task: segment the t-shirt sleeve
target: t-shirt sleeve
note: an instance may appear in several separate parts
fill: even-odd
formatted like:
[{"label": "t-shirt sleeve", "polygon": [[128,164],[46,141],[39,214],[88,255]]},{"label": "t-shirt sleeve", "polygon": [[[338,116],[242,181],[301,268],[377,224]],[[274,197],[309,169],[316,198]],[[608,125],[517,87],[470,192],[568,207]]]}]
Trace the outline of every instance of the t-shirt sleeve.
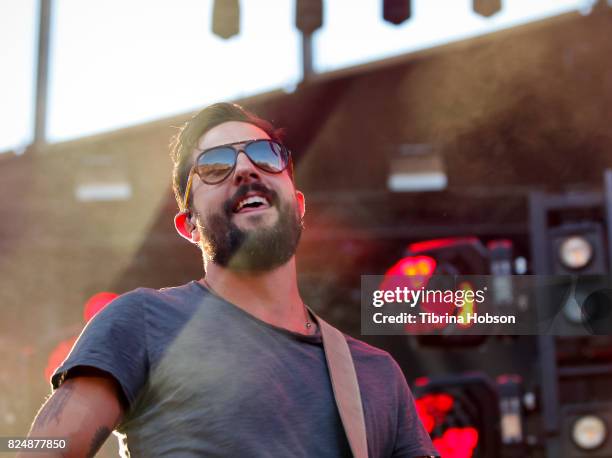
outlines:
[{"label": "t-shirt sleeve", "polygon": [[396,372],[399,409],[398,410],[397,432],[394,450],[392,456],[394,458],[409,458],[425,456],[441,456],[433,445],[430,437],[419,419],[416,409],[413,395],[407,383],[403,373],[395,361],[393,362]]},{"label": "t-shirt sleeve", "polygon": [[58,388],[65,379],[69,377],[71,370],[79,366],[90,366],[104,371],[110,374],[117,380],[130,406],[132,405],[138,393],[144,384],[147,377],[149,363],[147,353],[145,324],[143,314],[143,297],[137,290],[119,297],[109,304],[92,319],[83,330],[67,358],[55,371],[51,378],[52,389]]}]

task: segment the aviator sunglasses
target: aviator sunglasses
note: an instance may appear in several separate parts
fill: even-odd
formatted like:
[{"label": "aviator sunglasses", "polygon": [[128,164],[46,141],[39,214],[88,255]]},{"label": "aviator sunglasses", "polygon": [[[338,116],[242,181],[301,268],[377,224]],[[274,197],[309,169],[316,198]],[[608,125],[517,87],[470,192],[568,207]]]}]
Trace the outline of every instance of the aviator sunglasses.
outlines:
[{"label": "aviator sunglasses", "polygon": [[187,204],[194,174],[198,175],[203,182],[211,185],[220,183],[229,177],[236,167],[238,153],[243,152],[256,167],[266,172],[277,174],[283,172],[291,162],[291,153],[285,146],[276,141],[268,139],[257,139],[216,146],[202,151],[197,157],[194,165],[190,171],[183,201],[183,208],[187,208]]}]

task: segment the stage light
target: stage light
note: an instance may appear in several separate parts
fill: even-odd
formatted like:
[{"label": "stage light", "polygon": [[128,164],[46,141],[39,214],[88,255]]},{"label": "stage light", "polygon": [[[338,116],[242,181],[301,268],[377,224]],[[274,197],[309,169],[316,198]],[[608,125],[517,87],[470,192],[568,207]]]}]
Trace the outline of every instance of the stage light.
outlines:
[{"label": "stage light", "polygon": [[562,417],[561,430],[563,434],[563,441],[559,448],[565,452],[564,457],[612,457],[612,445],[609,428],[612,423],[612,403],[602,401],[597,403],[591,402],[585,402],[578,404],[566,404],[561,407]]},{"label": "stage light", "polygon": [[582,274],[603,275],[606,271],[607,263],[605,238],[603,224],[595,220],[589,220],[578,223],[568,222],[549,229],[550,248],[555,256],[551,256],[553,274]]},{"label": "stage light", "polygon": [[398,25],[408,20],[411,16],[411,0],[383,0],[383,18],[384,20],[393,24]]},{"label": "stage light", "polygon": [[323,11],[322,0],[297,0],[296,7],[296,28],[305,34],[311,34],[318,29],[322,27],[323,21]]},{"label": "stage light", "polygon": [[414,192],[437,191],[445,189],[448,183],[448,179],[446,174],[444,160],[440,153],[434,149],[432,145],[426,144],[401,144],[389,159],[389,172],[387,180],[387,188],[393,192]]},{"label": "stage light", "polygon": [[413,390],[417,412],[425,428],[432,438],[434,444],[444,458],[465,458],[485,456],[495,456],[500,447],[500,438],[498,428],[500,420],[499,401],[495,386],[484,373],[471,373],[466,374],[416,378]]},{"label": "stage light", "polygon": [[561,262],[567,268],[576,270],[584,268],[591,260],[593,256],[593,247],[589,241],[583,237],[578,235],[568,237],[561,242],[558,255]]},{"label": "stage light", "polygon": [[436,239],[418,242],[410,244],[407,248],[407,256],[424,255],[435,259],[437,264],[436,275],[485,275],[489,274],[490,270],[489,252],[479,239],[475,237],[459,237],[453,238]]},{"label": "stage light", "polygon": [[90,297],[85,304],[83,311],[83,317],[85,322],[88,322],[100,311],[113,300],[118,297],[118,294],[110,292],[100,292]]},{"label": "stage light", "polygon": [[384,276],[394,276],[398,275],[411,277],[415,276],[420,277],[427,277],[432,276],[436,268],[436,260],[428,256],[408,256],[400,260],[387,270]]},{"label": "stage light", "polygon": [[127,173],[125,165],[120,159],[114,156],[106,154],[96,154],[82,157],[79,165],[76,171],[75,180],[74,195],[77,201],[84,202],[93,202],[116,201],[127,200],[131,199],[133,194],[132,185]]},{"label": "stage light", "polygon": [[603,444],[607,436],[607,427],[603,419],[595,415],[585,415],[576,420],[572,428],[572,439],[577,446],[584,450],[595,450]]},{"label": "stage light", "polygon": [[485,17],[489,17],[501,11],[502,7],[501,0],[473,0],[473,8],[476,13]]},{"label": "stage light", "polygon": [[475,456],[474,451],[478,444],[478,429],[471,427],[451,427],[444,431],[442,437],[433,439],[434,445],[444,458],[471,458]]},{"label": "stage light", "polygon": [[239,0],[215,0],[213,6],[212,29],[213,34],[225,39],[227,39],[239,34],[240,30],[240,9]]},{"label": "stage light", "polygon": [[[58,343],[49,354],[46,367],[44,373],[45,383],[49,381],[51,376],[57,367],[59,367],[68,356],[78,336],[75,335]],[[86,302],[83,309],[83,319],[86,324],[99,312],[113,300],[118,297],[118,294],[110,292],[100,292],[90,297]]]},{"label": "stage light", "polygon": [[566,322],[555,323],[553,329],[561,334],[566,333],[573,335],[587,332],[594,317],[588,314],[596,314],[592,310],[587,313],[583,306],[587,298],[594,292],[606,287],[607,283],[604,277],[607,268],[606,245],[603,223],[594,219],[590,221],[576,222],[566,222],[548,230],[549,238],[549,260],[553,274],[566,276],[566,288],[568,292],[559,307],[555,308],[555,302],[551,303],[550,313],[553,317],[561,311]]},{"label": "stage light", "polygon": [[538,306],[538,311],[550,333],[565,338],[589,335],[608,323],[606,297],[595,294],[590,302],[589,310],[585,308],[586,301],[592,294],[609,288],[608,272],[611,246],[605,234],[610,231],[606,226],[612,223],[611,215],[612,187],[604,194],[593,192],[571,192],[556,194],[535,192],[530,195],[530,225],[532,273],[537,276],[552,275],[548,280],[541,277],[543,282],[554,278],[555,286],[549,286],[534,298]]},{"label": "stage light", "polygon": [[[433,274],[433,281],[442,282],[436,288],[447,289],[452,286],[442,284],[452,278],[454,283],[456,276],[465,275],[487,275],[489,271],[489,254],[486,248],[477,237],[458,237],[422,241],[410,244],[406,250],[407,257],[425,257],[431,259],[430,264],[433,268],[433,272],[422,279],[427,280],[423,286],[426,288]],[[464,346],[476,346],[482,344],[486,339],[487,335],[469,334],[461,335],[443,334],[429,335],[425,332],[429,328],[423,327],[420,334],[416,337],[421,346],[453,347]],[[440,315],[458,313],[467,313],[473,311],[473,304],[464,304],[464,308],[460,309],[451,303],[444,302],[422,303],[423,310]],[[462,282],[452,288],[467,289],[474,289],[474,285]]]}]

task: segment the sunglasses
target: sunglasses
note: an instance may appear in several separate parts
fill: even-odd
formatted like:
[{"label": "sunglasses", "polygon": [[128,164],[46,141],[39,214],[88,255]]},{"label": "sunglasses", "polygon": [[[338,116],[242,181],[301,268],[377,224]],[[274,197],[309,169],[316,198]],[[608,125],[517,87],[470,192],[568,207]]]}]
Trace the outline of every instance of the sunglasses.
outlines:
[{"label": "sunglasses", "polygon": [[200,153],[190,171],[183,201],[183,208],[187,208],[187,204],[193,179],[193,175],[197,174],[204,183],[211,184],[216,184],[220,183],[229,177],[236,167],[238,153],[243,152],[256,167],[266,172],[277,174],[283,172],[291,162],[291,153],[285,146],[278,142],[268,139],[259,139],[255,140],[242,141],[213,147],[205,150]]}]

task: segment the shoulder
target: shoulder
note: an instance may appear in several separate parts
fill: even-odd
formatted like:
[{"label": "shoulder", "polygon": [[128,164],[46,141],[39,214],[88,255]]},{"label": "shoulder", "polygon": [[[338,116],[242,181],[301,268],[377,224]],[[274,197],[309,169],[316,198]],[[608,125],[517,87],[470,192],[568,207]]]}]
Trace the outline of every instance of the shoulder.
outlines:
[{"label": "shoulder", "polygon": [[129,329],[133,332],[139,332],[147,334],[149,330],[163,327],[167,324],[186,321],[192,316],[200,301],[192,299],[199,293],[204,298],[204,294],[190,283],[176,287],[159,289],[147,288],[138,288],[120,295],[107,305],[90,321],[86,327],[90,332],[108,329],[115,333]]},{"label": "shoulder", "polygon": [[381,412],[380,408],[389,414],[392,422],[397,418],[397,412],[413,397],[403,372],[390,353],[360,340],[346,336],[351,351],[364,406],[371,412]]},{"label": "shoulder", "polygon": [[193,281],[183,285],[158,289],[143,287],[137,288],[131,291],[124,293],[112,302],[120,301],[126,303],[154,301],[170,302],[184,299],[189,296],[192,296],[203,289],[197,287],[197,282]]},{"label": "shoulder", "polygon": [[369,344],[361,340],[355,338],[347,334],[342,333],[346,339],[350,349],[353,357],[365,358],[378,359],[382,361],[389,360],[393,360],[390,354],[386,351]]},{"label": "shoulder", "polygon": [[114,300],[105,308],[115,313],[124,312],[124,313],[135,312],[146,313],[153,309],[166,308],[171,308],[176,309],[195,302],[197,302],[192,299],[198,295],[204,296],[203,290],[198,287],[196,282],[191,282],[180,286],[157,289],[141,287],[125,293],[121,295]]},{"label": "shoulder", "polygon": [[379,377],[386,377],[389,379],[398,379],[398,377],[403,375],[399,366],[390,353],[367,343],[363,341],[344,334],[350,349],[357,371],[372,373],[377,373]]}]

